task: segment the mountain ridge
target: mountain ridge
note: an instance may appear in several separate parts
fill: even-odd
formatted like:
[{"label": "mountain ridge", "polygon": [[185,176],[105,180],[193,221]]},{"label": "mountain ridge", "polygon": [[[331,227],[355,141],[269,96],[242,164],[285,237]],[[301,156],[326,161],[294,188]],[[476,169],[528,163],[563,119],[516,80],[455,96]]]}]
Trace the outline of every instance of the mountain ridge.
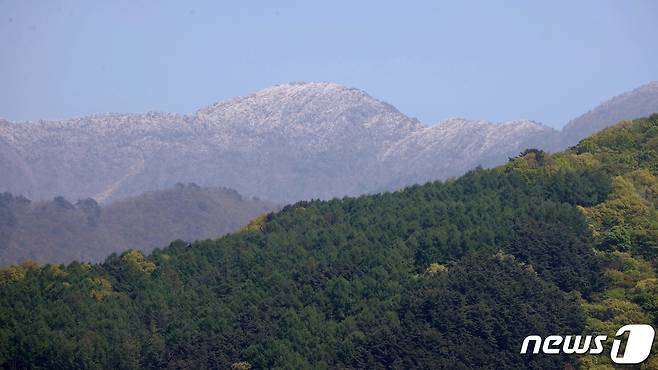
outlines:
[{"label": "mountain ridge", "polygon": [[[22,183],[25,196],[35,199],[48,199],[60,194],[72,199],[93,197],[108,201],[168,187],[177,182],[196,182],[205,186],[225,186],[236,189],[248,196],[255,196],[283,203],[302,199],[339,197],[392,189],[419,182],[456,176],[479,165],[487,167],[497,165],[527,148],[534,147],[552,151],[566,147],[564,133],[531,120],[515,120],[499,123],[453,118],[428,126],[406,116],[390,104],[374,98],[362,90],[333,83],[293,83],[272,86],[249,95],[214,103],[189,114],[153,112],[141,113],[106,113],[64,120],[0,124],[0,137],[12,147],[31,175],[21,174],[11,183],[0,178],[0,190],[11,189],[15,194]],[[570,140],[578,137],[570,133]]]},{"label": "mountain ridge", "polygon": [[571,146],[578,142],[577,138],[581,139],[612,125],[619,121],[633,119],[648,116],[654,113],[658,113],[658,81],[651,81],[632,90],[623,93],[606,100],[582,115],[568,122],[562,129],[562,138],[565,146]]}]

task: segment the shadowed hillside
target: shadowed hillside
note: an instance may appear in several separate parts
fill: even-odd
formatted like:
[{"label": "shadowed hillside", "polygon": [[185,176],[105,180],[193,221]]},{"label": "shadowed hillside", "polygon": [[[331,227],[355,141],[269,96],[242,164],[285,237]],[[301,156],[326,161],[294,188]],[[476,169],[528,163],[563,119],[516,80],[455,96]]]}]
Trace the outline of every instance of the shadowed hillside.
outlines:
[{"label": "shadowed hillside", "polygon": [[274,204],[265,201],[243,199],[235,190],[220,188],[202,188],[194,184],[179,184],[171,189],[149,193],[102,206],[90,198],[72,203],[60,196],[51,201],[31,202],[26,198],[5,193],[0,195],[0,266],[31,259],[41,262],[99,261],[109,254],[130,248],[136,248],[147,252],[156,247],[161,247],[175,239],[191,240],[217,237],[237,230],[255,216],[274,209]]}]

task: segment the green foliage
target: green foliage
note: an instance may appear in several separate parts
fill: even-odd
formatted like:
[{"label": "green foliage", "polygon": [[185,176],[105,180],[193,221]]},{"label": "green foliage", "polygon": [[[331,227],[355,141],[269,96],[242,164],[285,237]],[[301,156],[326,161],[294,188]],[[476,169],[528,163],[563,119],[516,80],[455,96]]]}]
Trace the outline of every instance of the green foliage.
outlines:
[{"label": "green foliage", "polygon": [[154,271],[156,267],[154,263],[146,259],[144,255],[139,251],[135,250],[131,250],[126,252],[122,255],[121,260],[133,269],[147,274],[151,274]]},{"label": "green foliage", "polygon": [[[611,180],[612,190],[604,201],[581,204],[581,210],[586,217],[593,234],[594,243],[599,250],[599,260],[605,265],[605,274],[610,283],[607,289],[582,302],[582,306],[587,316],[587,328],[590,332],[611,333],[620,326],[629,323],[641,323],[658,324],[658,291],[656,287],[656,260],[658,250],[658,114],[648,118],[620,123],[586,139],[567,152],[556,154],[544,159],[544,166],[539,166],[530,155],[515,159],[505,168],[509,171],[517,171],[527,176],[573,170],[577,168],[593,171],[605,172]],[[581,360],[580,365],[586,368],[613,369],[609,359],[604,356],[589,356]],[[658,365],[655,355],[642,368],[652,368]]]},{"label": "green foliage", "polygon": [[593,232],[600,249],[605,250],[631,251],[648,258],[658,257],[658,201],[655,196],[655,190],[658,186],[658,177],[651,175],[645,170],[637,170],[623,176],[617,176],[613,178],[614,189],[608,200],[584,211],[590,221]]},{"label": "green foliage", "polygon": [[530,356],[518,354],[519,345],[529,333],[545,336],[557,333],[569,333],[580,332],[584,329],[583,318],[576,301],[541,279],[512,256],[501,254],[494,256],[489,254],[475,253],[459,260],[444,274],[426,277],[418,281],[403,295],[400,312],[401,324],[390,333],[386,332],[371,339],[359,368],[375,368],[383,366],[397,368],[450,369],[494,368],[499,369],[535,369],[564,368],[571,360],[564,356]]},{"label": "green foliage", "polygon": [[262,232],[266,221],[267,219],[267,214],[262,214],[249,221],[249,223],[240,229],[240,231],[247,232]]},{"label": "green foliage", "polygon": [[606,367],[606,360],[546,355],[522,356],[518,353],[523,337],[530,334],[583,333],[612,335],[622,321],[656,323],[658,286],[651,251],[656,242],[651,210],[656,198],[655,173],[650,161],[657,117],[615,128],[626,132],[620,140],[608,132],[584,142],[567,153],[553,155],[532,151],[495,170],[477,170],[450,182],[413,186],[400,191],[338,200],[300,202],[254,221],[245,231],[218,239],[192,243],[177,241],[146,256],[135,251],[112,255],[99,265],[74,263],[21,270],[22,274],[9,274],[0,290],[0,366],[19,368],[251,368],[297,369],[316,368],[525,368]]},{"label": "green foliage", "polygon": [[20,265],[8,266],[10,267],[0,269],[0,287],[20,281],[24,279],[26,274],[31,270],[34,270],[38,268],[38,266],[35,262],[27,260]]},{"label": "green foliage", "polygon": [[595,156],[601,162],[601,166],[612,176],[624,174],[639,169],[645,169],[658,176],[658,113],[648,118],[622,122],[617,125],[608,128],[580,142],[572,151],[578,154],[588,153]]},{"label": "green foliage", "polygon": [[[217,240],[193,243],[176,242],[147,256],[134,250],[111,256],[102,264],[46,267],[0,290],[1,332],[4,362],[30,367],[162,367],[164,365],[193,368],[242,366],[244,361],[255,368],[382,367],[412,364],[403,359],[417,357],[419,367],[479,366],[493,359],[491,350],[503,353],[495,363],[505,367],[516,361],[521,330],[543,333],[550,328],[577,329],[585,323],[565,292],[577,291],[586,296],[604,287],[592,250],[589,231],[576,206],[606,197],[595,175],[554,175],[578,181],[584,192],[565,192],[568,182],[561,179],[527,179],[514,172],[477,170],[449,184],[433,183],[396,192],[324,202],[301,202],[254,221],[252,229]],[[455,315],[453,325],[434,322],[436,334],[418,332],[427,318],[418,308],[422,296],[426,301],[438,300],[437,313],[443,320]],[[442,343],[429,340],[423,348],[416,339],[439,334],[455,342],[455,360],[443,361]],[[567,358],[538,358],[527,363],[537,367],[569,362]],[[395,339],[402,346],[386,356],[372,355]],[[478,348],[493,339],[493,328],[504,328],[483,356]],[[512,330],[509,318],[529,316],[520,330]],[[564,305],[564,313],[556,315],[535,306]],[[423,358],[415,347],[430,351],[430,345],[438,345],[433,355]],[[36,319],[36,330],[28,330],[27,316]],[[536,299],[521,305],[516,300],[536,294]],[[560,264],[550,263],[552,254],[560,254]],[[533,233],[532,228],[545,228],[546,232]]]},{"label": "green foliage", "polygon": [[543,217],[532,217],[519,220],[515,225],[512,241],[507,246],[506,251],[516,256],[518,260],[530,265],[544,280],[552,282],[561,289],[567,291],[575,290],[588,297],[594,292],[602,289],[604,281],[601,275],[601,268],[598,260],[591,251],[592,241],[587,224],[577,210],[572,207],[559,206],[555,205],[547,210]]}]

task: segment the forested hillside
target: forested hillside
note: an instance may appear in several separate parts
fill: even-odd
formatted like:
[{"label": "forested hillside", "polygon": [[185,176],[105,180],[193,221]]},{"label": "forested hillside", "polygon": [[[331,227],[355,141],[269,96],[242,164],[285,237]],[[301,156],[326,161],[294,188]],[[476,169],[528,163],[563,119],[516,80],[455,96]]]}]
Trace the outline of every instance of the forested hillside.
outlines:
[{"label": "forested hillside", "polygon": [[[658,327],[658,278],[656,269],[658,253],[658,115],[653,115],[648,119],[622,122],[580,142],[577,146],[565,152],[549,156],[541,152],[533,152],[508,164],[505,170],[519,172],[528,178],[591,168],[601,169],[611,181],[612,190],[604,202],[578,207],[586,218],[592,232],[596,255],[601,263],[608,286],[604,291],[596,293],[593,297],[580,303],[587,317],[587,332],[612,333],[621,326],[630,323],[646,323]],[[609,360],[604,356],[592,356],[582,361],[586,368],[609,368]],[[654,355],[644,364],[646,369],[658,368],[658,356]],[[572,183],[573,189],[581,189],[576,183]],[[657,347],[654,342],[654,353]]]},{"label": "forested hillside", "polygon": [[14,196],[9,193],[0,194],[0,267],[30,259],[42,263],[67,263],[73,261],[100,262],[111,253],[133,248],[148,252],[157,247],[162,247],[176,239],[189,240],[215,238],[237,230],[255,216],[275,209],[275,205],[266,201],[242,198],[235,190],[220,188],[203,188],[193,184],[177,184],[174,188],[146,193],[136,197],[101,205],[91,198],[72,202],[58,196],[51,201],[32,202],[22,196]]},{"label": "forested hillside", "polygon": [[[621,323],[658,324],[658,290],[655,261],[658,250],[658,115],[609,128],[565,152],[552,155],[530,149],[501,168],[475,170],[456,180],[409,187],[397,192],[328,201],[300,202],[254,220],[241,231],[214,241],[176,242],[147,256],[135,250],[111,255],[101,264],[73,263],[66,266],[27,263],[2,270],[0,277],[0,364],[12,368],[306,368],[425,368],[429,369],[502,368],[558,369],[573,366],[607,368],[606,356],[521,355],[518,350],[525,335],[600,334],[612,336]],[[657,361],[654,355],[643,366],[654,369]]]}]

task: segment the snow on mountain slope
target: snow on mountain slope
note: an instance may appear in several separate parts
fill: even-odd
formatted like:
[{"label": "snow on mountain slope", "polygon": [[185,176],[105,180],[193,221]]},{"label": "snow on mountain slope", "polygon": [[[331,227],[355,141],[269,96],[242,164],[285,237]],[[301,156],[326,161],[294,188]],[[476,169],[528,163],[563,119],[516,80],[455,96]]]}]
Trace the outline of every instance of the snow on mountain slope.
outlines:
[{"label": "snow on mountain slope", "polygon": [[411,183],[420,183],[432,180],[461,175],[466,170],[481,166],[488,167],[500,164],[527,148],[543,147],[543,144],[552,140],[559,132],[533,121],[523,120],[495,124],[484,121],[472,121],[460,118],[453,118],[418,131],[389,148],[383,159],[390,167],[396,169],[397,175],[390,187],[396,187]]},{"label": "snow on mountain slope", "polygon": [[[406,116],[390,105],[374,98],[360,90],[331,83],[292,83],[270,87],[254,94],[217,103],[188,115],[150,112],[137,114],[102,114],[66,120],[11,123],[0,121],[0,140],[7,144],[2,153],[11,153],[12,163],[18,163],[26,178],[24,193],[36,200],[62,195],[70,199],[93,197],[102,201],[121,198],[168,187],[177,182],[194,182],[202,185],[231,187],[248,196],[256,196],[278,202],[286,202],[311,198],[327,198],[393,189],[401,186],[458,175],[479,165],[493,167],[529,147],[553,148],[558,140],[558,132],[534,122],[523,120],[498,124],[460,119],[453,119],[428,127]],[[0,177],[0,191],[11,188],[15,194],[17,184]],[[8,154],[0,159],[7,163]]]}]

